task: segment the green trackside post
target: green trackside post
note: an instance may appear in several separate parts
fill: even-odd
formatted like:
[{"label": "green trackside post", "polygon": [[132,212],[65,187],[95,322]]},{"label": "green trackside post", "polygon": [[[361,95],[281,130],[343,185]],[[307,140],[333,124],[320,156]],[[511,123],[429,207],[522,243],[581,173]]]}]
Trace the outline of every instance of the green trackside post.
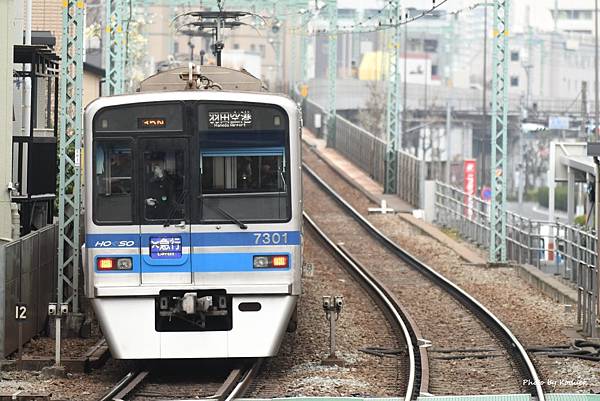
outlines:
[{"label": "green trackside post", "polygon": [[401,110],[400,85],[401,81],[400,70],[401,13],[400,0],[392,0],[389,14],[389,19],[393,26],[393,36],[389,50],[387,102],[386,131],[387,137],[384,192],[388,194],[393,194],[397,193],[398,173],[398,149],[400,145]]},{"label": "green trackside post", "polygon": [[506,192],[507,158],[508,114],[508,90],[509,76],[508,72],[509,32],[509,10],[510,0],[496,0],[494,6],[493,53],[493,66],[491,128],[491,171],[492,193],[490,216],[490,236],[489,259],[490,263],[505,263],[507,258],[506,239]]},{"label": "green trackside post", "polygon": [[327,118],[326,141],[328,147],[335,147],[336,125],[336,90],[337,68],[337,0],[329,0],[327,4],[328,10],[328,19],[329,23],[328,34],[328,97]]}]

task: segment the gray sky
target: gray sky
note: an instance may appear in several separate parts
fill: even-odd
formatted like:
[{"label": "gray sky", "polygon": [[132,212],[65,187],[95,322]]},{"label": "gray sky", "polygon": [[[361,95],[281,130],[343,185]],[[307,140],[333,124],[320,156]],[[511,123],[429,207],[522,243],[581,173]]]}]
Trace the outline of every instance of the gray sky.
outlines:
[{"label": "gray sky", "polygon": [[[553,23],[550,12],[554,5],[554,0],[513,0],[511,3],[511,9],[512,21],[514,25],[511,30],[516,31],[522,31],[526,23],[526,7],[530,6],[531,25],[536,28],[543,30],[553,30]],[[343,8],[355,8],[359,9],[368,8],[381,8],[385,3],[385,1],[379,0],[374,1],[356,0],[338,0],[338,7]],[[439,9],[445,9],[450,11],[464,8],[474,4],[485,2],[485,0],[449,0]],[[403,0],[403,5],[407,7],[413,7],[423,9],[431,6],[432,0]],[[486,1],[491,2],[491,0]]]}]

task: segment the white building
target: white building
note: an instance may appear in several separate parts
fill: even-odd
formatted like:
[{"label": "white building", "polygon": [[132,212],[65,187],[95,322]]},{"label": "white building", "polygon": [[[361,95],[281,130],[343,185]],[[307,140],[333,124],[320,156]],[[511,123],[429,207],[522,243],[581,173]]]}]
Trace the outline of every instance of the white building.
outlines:
[{"label": "white building", "polygon": [[551,10],[554,18],[557,29],[564,32],[586,34],[590,34],[594,33],[594,2],[590,0],[557,0],[557,7]]}]

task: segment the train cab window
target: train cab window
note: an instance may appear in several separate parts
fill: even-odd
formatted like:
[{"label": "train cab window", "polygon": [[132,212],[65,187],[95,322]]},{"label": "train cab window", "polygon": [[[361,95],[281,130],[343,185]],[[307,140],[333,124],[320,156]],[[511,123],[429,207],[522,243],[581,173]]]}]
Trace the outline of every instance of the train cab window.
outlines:
[{"label": "train cab window", "polygon": [[241,221],[285,221],[289,219],[289,183],[284,151],[283,147],[275,149],[227,149],[226,151],[212,150],[202,153],[201,164],[201,200],[202,221],[207,222],[214,222],[226,220],[231,220],[231,216]]},{"label": "train cab window", "polygon": [[144,220],[149,222],[154,221],[168,222],[172,220],[178,222],[186,219],[187,199],[188,194],[186,188],[187,183],[186,175],[187,151],[188,147],[186,139],[172,139],[158,138],[156,139],[146,139],[142,140],[143,156],[142,166],[144,175],[143,200]]},{"label": "train cab window", "polygon": [[94,217],[97,222],[106,223],[127,223],[133,221],[132,210],[133,199],[132,156],[131,141],[119,139],[99,139],[95,141],[94,152]]}]

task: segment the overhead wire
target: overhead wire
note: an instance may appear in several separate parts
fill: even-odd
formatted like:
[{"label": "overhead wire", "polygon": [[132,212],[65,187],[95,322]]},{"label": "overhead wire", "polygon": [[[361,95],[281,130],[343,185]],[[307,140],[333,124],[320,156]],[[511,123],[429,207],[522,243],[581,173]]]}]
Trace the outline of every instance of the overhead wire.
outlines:
[{"label": "overhead wire", "polygon": [[[408,12],[406,12],[399,22],[384,24],[378,21],[378,25],[364,30],[356,30],[356,28],[366,23],[372,16],[368,17],[367,19],[355,24],[348,26],[337,26],[336,29],[335,35],[343,35],[354,32],[361,33],[365,33],[376,32],[386,30],[411,23],[427,16],[450,0],[442,0],[436,4],[436,0],[432,0],[434,5],[430,9],[422,11],[414,16],[410,17]],[[293,27],[288,30],[292,34],[304,36],[314,36],[318,34],[333,34],[327,30],[329,29],[318,29],[311,33],[298,33],[296,32],[299,27]],[[379,10],[378,14],[381,15],[384,11],[393,2],[389,1],[386,6]]]}]

